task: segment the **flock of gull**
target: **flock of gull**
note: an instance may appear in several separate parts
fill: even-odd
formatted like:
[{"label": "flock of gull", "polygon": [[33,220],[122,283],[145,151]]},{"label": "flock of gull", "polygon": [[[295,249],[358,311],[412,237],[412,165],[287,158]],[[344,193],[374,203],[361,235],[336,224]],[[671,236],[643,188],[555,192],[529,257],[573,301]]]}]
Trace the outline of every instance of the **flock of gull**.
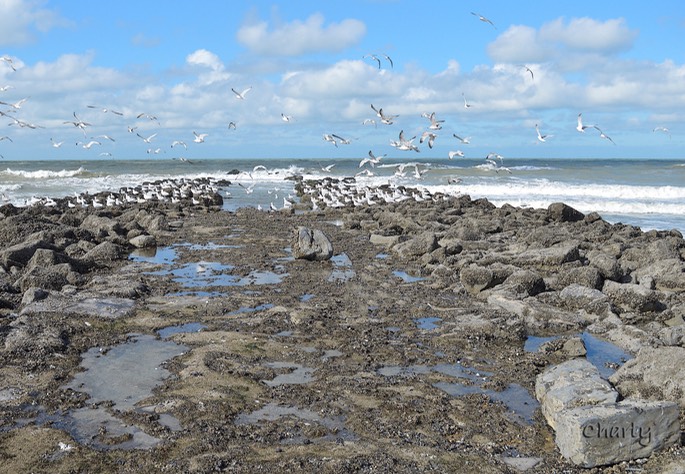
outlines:
[{"label": "flock of gull", "polygon": [[[328,183],[331,188],[326,194],[318,189],[312,201],[315,206],[319,198],[322,205],[337,206],[351,203],[374,202],[415,198],[427,200],[427,196],[402,192],[400,188],[386,189],[382,192],[367,189],[362,193],[351,193],[347,182],[341,180],[338,190],[339,194],[333,191],[332,182]],[[431,150],[440,138],[445,122],[433,111],[420,114],[427,122],[423,131],[410,137],[403,128],[388,144],[397,150],[419,153],[424,144]],[[127,202],[144,202],[155,199],[173,201],[182,199],[187,189],[179,187],[172,193],[165,189],[142,189],[137,192],[120,191],[119,196],[114,195],[102,202],[95,198],[82,197],[70,202],[70,206],[82,205],[104,206]],[[139,128],[142,120],[147,125],[152,122],[160,125],[159,119],[154,115],[143,112],[135,115],[135,124],[126,127],[129,134],[138,138],[145,148],[148,155],[157,155],[171,149],[188,149],[188,144],[180,139],[176,139],[166,146],[157,144],[158,133],[141,133],[147,126]],[[71,117],[62,121],[62,125],[69,125],[81,132],[84,138],[75,142],[76,146],[89,150],[96,147],[101,148],[105,142],[113,143],[117,140],[109,135],[91,133],[96,127],[90,122],[83,119],[74,111]],[[0,101],[0,116],[8,120],[8,126],[31,129],[46,128],[20,118],[22,106],[31,98],[26,97],[16,101]],[[384,107],[378,107],[372,103],[370,107],[375,116],[363,120],[362,125],[391,126],[395,124],[400,115],[391,113]],[[387,154],[376,154],[370,149],[367,156],[361,159],[357,176],[373,176],[375,168]],[[511,173],[510,169],[504,166],[504,156],[495,152],[489,152],[484,158],[484,164],[496,173],[503,172]],[[448,152],[446,157],[450,160],[467,157],[467,153],[461,148],[470,144],[471,137],[452,133],[452,138],[456,139],[459,147]],[[582,113],[578,113],[576,131],[583,133],[591,129],[598,132],[599,137],[615,145],[615,141],[597,125],[587,125],[583,123]],[[394,69],[393,59],[387,54],[370,53],[362,57],[376,63],[379,70],[385,65]],[[340,133],[323,133],[323,140],[337,147],[351,144],[354,138],[344,138]],[[414,177],[420,179],[429,169],[421,169],[418,164],[396,165],[395,176],[404,176],[409,168],[414,167]],[[88,109],[123,119],[132,119],[122,112],[98,105],[86,105]],[[237,101],[247,101],[252,88],[237,89],[232,87],[231,91]],[[534,127],[538,142],[546,143],[553,135],[541,131],[537,122]],[[209,134],[193,130],[192,144],[203,144]],[[492,21],[479,13],[470,12],[480,21],[498,29]],[[469,110],[479,105],[467,101],[466,92],[461,92],[464,109]],[[0,61],[13,70],[17,70],[10,56],[1,56]],[[530,77],[530,81],[535,81],[535,74],[532,68],[525,64],[520,66]],[[294,116],[284,113],[279,114],[284,123],[295,122]],[[662,132],[670,136],[670,132],[665,126],[654,127],[653,132]],[[66,142],[50,139],[52,147],[59,148]],[[12,84],[0,86],[0,93],[4,93],[13,88]],[[240,184],[246,193],[251,193],[255,186]],[[236,121],[230,121],[227,126],[227,130],[237,130]],[[448,178],[448,184],[460,183],[459,178]],[[13,141],[9,135],[0,136],[0,141]],[[194,162],[182,157],[173,158],[190,164]],[[112,156],[111,151],[101,151],[101,156]],[[328,165],[321,170],[329,172],[334,165]],[[191,197],[200,193],[190,192]]]}]

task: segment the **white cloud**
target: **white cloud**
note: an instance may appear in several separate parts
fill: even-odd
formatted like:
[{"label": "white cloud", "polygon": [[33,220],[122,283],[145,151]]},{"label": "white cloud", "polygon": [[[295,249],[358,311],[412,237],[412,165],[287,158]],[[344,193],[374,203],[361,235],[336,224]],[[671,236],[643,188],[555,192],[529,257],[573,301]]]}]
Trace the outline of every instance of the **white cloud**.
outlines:
[{"label": "white cloud", "polygon": [[186,57],[186,62],[191,65],[199,65],[208,67],[216,71],[225,69],[221,61],[217,55],[205,49],[199,49],[194,52],[190,54]]},{"label": "white cloud", "polygon": [[630,49],[638,34],[637,30],[631,30],[627,27],[623,18],[611,19],[603,22],[590,18],[574,18],[567,24],[560,18],[542,26],[539,33],[540,42],[557,42],[572,50],[591,51],[610,53]]},{"label": "white cloud", "polygon": [[566,23],[562,17],[543,25],[539,30],[528,26],[520,25],[512,25],[493,42],[488,45],[488,54],[497,62],[532,62],[536,63],[554,60],[561,62],[579,54],[593,53],[599,56],[610,55],[617,52],[630,49],[638,34],[636,30],[629,29],[622,18],[608,20],[603,22],[589,18],[574,18]]},{"label": "white cloud", "polygon": [[295,56],[308,53],[319,52],[337,52],[358,43],[366,32],[366,25],[357,19],[346,19],[338,23],[334,23],[324,26],[324,17],[320,14],[313,14],[303,22],[298,20],[280,25],[270,31],[267,22],[259,21],[244,25],[237,31],[237,40],[253,52],[271,56]]},{"label": "white cloud", "polygon": [[43,5],[47,2],[40,0],[0,0],[0,45],[16,45],[28,43],[33,40],[34,34],[34,30],[44,33],[57,26],[68,26],[72,23],[63,18],[54,10],[43,8]]}]

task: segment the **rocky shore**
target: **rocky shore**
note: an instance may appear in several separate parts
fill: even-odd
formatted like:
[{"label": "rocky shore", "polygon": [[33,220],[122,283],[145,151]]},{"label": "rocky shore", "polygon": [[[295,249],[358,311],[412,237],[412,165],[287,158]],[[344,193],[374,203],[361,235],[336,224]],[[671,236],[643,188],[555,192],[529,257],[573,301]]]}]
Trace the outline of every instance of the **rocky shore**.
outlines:
[{"label": "rocky shore", "polygon": [[[526,472],[684,472],[682,429],[685,423],[685,241],[678,231],[643,231],[630,225],[606,223],[598,214],[585,215],[559,202],[546,209],[496,207],[483,198],[435,196],[407,188],[352,191],[354,180],[298,182],[301,203],[293,208],[269,213],[247,208],[222,212],[218,195],[199,200],[127,202],[101,208],[69,206],[66,201],[24,208],[0,207],[0,464],[12,472]],[[647,445],[647,428],[653,441],[666,432],[650,449],[611,458],[614,443]],[[625,413],[649,413],[653,405],[670,414],[668,419],[632,417]],[[592,352],[591,341],[624,355],[618,359]],[[591,441],[607,422],[619,431],[606,431],[603,448]],[[590,398],[579,381],[584,380],[602,396]]]}]

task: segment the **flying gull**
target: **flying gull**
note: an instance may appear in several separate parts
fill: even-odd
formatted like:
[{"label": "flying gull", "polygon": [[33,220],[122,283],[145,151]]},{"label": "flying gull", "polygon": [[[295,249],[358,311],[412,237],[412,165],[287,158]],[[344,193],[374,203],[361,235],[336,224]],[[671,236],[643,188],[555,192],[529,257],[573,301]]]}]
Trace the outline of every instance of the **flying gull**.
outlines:
[{"label": "flying gull", "polygon": [[473,12],[471,12],[471,14],[479,18],[478,19],[483,22],[488,23],[496,29],[497,29],[493,22],[487,18],[477,13]]}]

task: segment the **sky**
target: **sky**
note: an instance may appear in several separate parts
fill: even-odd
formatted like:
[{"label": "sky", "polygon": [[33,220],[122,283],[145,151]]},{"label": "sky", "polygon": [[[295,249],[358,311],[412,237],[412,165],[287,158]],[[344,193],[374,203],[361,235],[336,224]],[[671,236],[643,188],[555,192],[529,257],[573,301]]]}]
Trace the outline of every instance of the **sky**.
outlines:
[{"label": "sky", "polygon": [[[225,158],[362,158],[371,150],[377,155],[447,159],[449,151],[462,150],[466,157],[478,158],[494,152],[508,158],[685,158],[685,3],[680,0],[539,2],[433,0],[429,3],[404,0],[256,1],[243,2],[159,0],[100,2],[80,0],[0,0],[0,127],[0,156],[5,160]],[[431,123],[427,116],[433,113],[439,127],[432,149],[419,140]],[[419,148],[419,152],[391,147],[401,132]],[[372,106],[394,116],[391,124],[382,124]],[[334,134],[350,143],[325,141],[324,134]],[[577,116],[581,114],[586,130],[577,132]],[[194,142],[194,132],[207,135],[202,143]],[[242,100],[233,93],[249,89]],[[453,134],[470,140],[463,144]],[[536,124],[544,140],[537,139]]]}]

